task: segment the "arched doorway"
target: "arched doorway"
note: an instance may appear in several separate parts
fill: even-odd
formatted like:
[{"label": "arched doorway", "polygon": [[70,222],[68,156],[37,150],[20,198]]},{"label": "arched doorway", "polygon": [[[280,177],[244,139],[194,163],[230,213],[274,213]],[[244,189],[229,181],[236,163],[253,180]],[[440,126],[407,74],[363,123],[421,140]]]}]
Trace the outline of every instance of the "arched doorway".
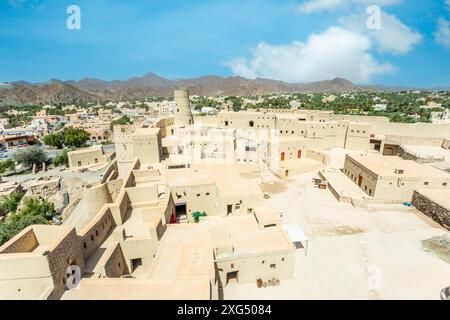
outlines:
[{"label": "arched doorway", "polygon": [[301,150],[298,150],[298,157],[300,160],[302,152]]},{"label": "arched doorway", "polygon": [[285,159],[285,154],[283,151],[281,154],[281,161],[284,161]]}]

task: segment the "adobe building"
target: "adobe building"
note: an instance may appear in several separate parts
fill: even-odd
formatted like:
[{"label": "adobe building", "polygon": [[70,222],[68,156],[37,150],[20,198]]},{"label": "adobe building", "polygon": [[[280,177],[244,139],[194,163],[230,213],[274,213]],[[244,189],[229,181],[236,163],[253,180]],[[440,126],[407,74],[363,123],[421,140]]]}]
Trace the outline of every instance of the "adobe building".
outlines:
[{"label": "adobe building", "polygon": [[450,174],[428,165],[422,165],[410,160],[405,160],[399,157],[391,156],[384,156],[376,154],[347,154],[344,166],[344,174],[369,196],[376,200],[391,202],[410,202],[413,196],[414,190],[421,189],[441,189],[450,190]]},{"label": "adobe building", "polygon": [[160,128],[153,128],[136,123],[137,124],[125,125],[116,125],[114,128],[114,137],[117,162],[120,175],[123,177],[130,171],[136,158],[139,158],[142,163],[159,163],[162,159],[163,155]]},{"label": "adobe building", "polygon": [[[218,126],[222,128],[265,130],[274,130],[278,135],[287,136],[302,137],[309,141],[317,147],[324,149],[341,148],[358,151],[367,151],[369,147],[371,128],[370,124],[366,123],[356,123],[348,121],[326,121],[327,117],[320,117],[321,113],[315,117],[313,112],[308,112],[307,115],[299,113],[290,114],[282,113],[278,114],[248,111],[242,112],[222,112],[218,113]],[[312,118],[318,121],[307,121]]]},{"label": "adobe building", "polygon": [[259,187],[259,181],[249,179],[245,179],[241,177],[237,168],[235,165],[211,165],[207,166],[195,165],[188,168],[174,169],[167,170],[167,183],[170,189],[174,201],[175,209],[174,215],[177,221],[186,222],[193,222],[193,218],[192,214],[197,211],[204,212],[209,216],[224,216],[252,214],[255,208],[260,206],[263,195]]},{"label": "adobe building", "polygon": [[220,224],[216,223],[213,227],[214,239],[214,256],[221,284],[224,287],[230,285],[242,283],[255,283],[255,280],[269,281],[292,278],[294,274],[295,256],[294,257],[295,249],[292,242],[284,231],[275,224],[269,224],[261,229],[254,215],[228,219],[226,224]]},{"label": "adobe building", "polygon": [[62,226],[34,225],[26,228],[9,241],[0,247],[0,300],[53,299],[58,299],[64,293],[68,277],[67,268],[72,265],[77,265],[82,272],[84,268],[84,259],[82,253],[81,244],[74,228]]},{"label": "adobe building", "polygon": [[101,146],[92,146],[94,147],[84,148],[68,152],[68,157],[69,169],[77,171],[82,171],[90,169],[97,167],[101,167],[105,166],[108,162],[111,155],[105,155]]},{"label": "adobe building", "polygon": [[[126,178],[119,177],[116,163],[112,164],[101,182],[87,186],[89,202],[95,203],[96,207],[87,208],[91,213],[82,210],[72,213],[79,216],[63,222],[63,226],[30,226],[0,248],[0,298],[8,299],[218,299],[221,287],[237,283],[255,282],[259,279],[284,279],[292,276],[294,267],[294,245],[281,228],[279,220],[264,219],[267,223],[258,222],[254,213],[258,211],[255,202],[253,210],[246,208],[246,199],[239,201],[242,196],[235,185],[230,185],[227,192],[223,186],[215,186],[221,191],[217,195],[219,211],[230,201],[235,209],[245,208],[236,215],[220,217],[211,215],[200,219],[200,223],[176,223],[172,218],[176,205],[165,177],[166,168],[161,164],[143,165],[136,158]],[[74,279],[70,266],[80,268],[80,277],[75,290],[66,282]],[[220,237],[216,230],[221,227],[231,233],[224,243],[214,242]],[[196,200],[198,189],[186,188]],[[195,200],[184,200],[189,207],[195,208]]]}]

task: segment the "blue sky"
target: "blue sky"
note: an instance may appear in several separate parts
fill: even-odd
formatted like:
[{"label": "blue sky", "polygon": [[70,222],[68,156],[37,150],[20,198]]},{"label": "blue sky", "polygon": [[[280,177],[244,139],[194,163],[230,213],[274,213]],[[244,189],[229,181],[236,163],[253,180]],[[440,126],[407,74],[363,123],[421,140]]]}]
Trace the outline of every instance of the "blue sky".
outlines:
[{"label": "blue sky", "polygon": [[[264,77],[293,82],[305,82],[343,77],[358,83],[418,86],[423,87],[450,86],[450,55],[448,33],[449,9],[447,0],[311,0],[305,1],[283,0],[101,0],[1,0],[0,5],[0,81],[25,80],[38,83],[54,78],[65,80],[93,77],[107,80],[127,78],[153,72],[168,78],[185,78],[207,75]],[[67,8],[72,3],[81,8],[81,30],[70,30],[66,28]],[[380,8],[381,28],[374,31],[366,28],[367,7],[374,3]]]}]

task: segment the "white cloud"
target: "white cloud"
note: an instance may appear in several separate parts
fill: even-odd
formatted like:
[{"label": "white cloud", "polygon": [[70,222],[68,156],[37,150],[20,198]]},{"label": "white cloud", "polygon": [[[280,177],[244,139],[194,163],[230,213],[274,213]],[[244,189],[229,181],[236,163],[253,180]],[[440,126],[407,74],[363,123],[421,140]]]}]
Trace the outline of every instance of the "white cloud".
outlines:
[{"label": "white cloud", "polygon": [[450,21],[443,18],[439,18],[437,24],[437,31],[434,33],[435,39],[437,43],[445,46],[450,49]]},{"label": "white cloud", "polygon": [[364,34],[375,41],[379,50],[383,52],[388,52],[394,54],[404,54],[408,52],[417,44],[421,41],[422,37],[419,33],[411,29],[400,21],[396,16],[381,11],[381,28],[378,30],[371,30],[367,28],[367,15],[365,14],[342,17],[340,20],[344,27],[355,32]]},{"label": "white cloud", "polygon": [[307,14],[324,11],[335,9],[343,5],[348,1],[346,0],[310,0],[298,6],[297,10],[301,13]]},{"label": "white cloud", "polygon": [[367,5],[365,6],[373,5],[384,6],[400,4],[401,0],[309,0],[304,2],[297,6],[297,11],[303,14],[309,14],[333,10],[351,5]]},{"label": "white cloud", "polygon": [[281,80],[289,82],[308,82],[341,77],[357,83],[364,83],[369,81],[374,75],[392,72],[395,68],[387,63],[379,63],[370,55],[371,42],[366,36],[353,32],[341,27],[331,27],[322,33],[310,35],[305,43],[296,41],[286,45],[272,45],[264,42],[259,44],[254,51],[252,59],[239,58],[227,63],[235,75],[253,79],[259,77]]}]

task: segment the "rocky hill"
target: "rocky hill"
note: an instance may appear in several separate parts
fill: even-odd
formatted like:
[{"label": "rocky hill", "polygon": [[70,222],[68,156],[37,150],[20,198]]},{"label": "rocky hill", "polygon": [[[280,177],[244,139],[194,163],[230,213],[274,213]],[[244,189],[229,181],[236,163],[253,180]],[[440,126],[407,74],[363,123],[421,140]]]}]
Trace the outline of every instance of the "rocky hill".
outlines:
[{"label": "rocky hill", "polygon": [[388,87],[379,88],[375,86],[358,86],[347,80],[340,78],[310,83],[300,83],[294,84],[281,81],[260,78],[253,80],[240,77],[230,77],[208,76],[190,79],[168,80],[153,73],[149,73],[141,77],[134,77],[123,81],[119,80],[109,81],[87,78],[77,81],[69,81],[51,80],[45,83],[33,84],[23,81],[0,85],[0,106],[12,106],[28,104],[51,103],[67,103],[90,102],[110,100],[120,100],[137,99],[149,96],[169,96],[173,94],[173,89],[181,87],[190,89],[191,94],[208,96],[231,95],[237,96],[258,95],[277,93],[337,93],[368,90],[389,90]]}]

